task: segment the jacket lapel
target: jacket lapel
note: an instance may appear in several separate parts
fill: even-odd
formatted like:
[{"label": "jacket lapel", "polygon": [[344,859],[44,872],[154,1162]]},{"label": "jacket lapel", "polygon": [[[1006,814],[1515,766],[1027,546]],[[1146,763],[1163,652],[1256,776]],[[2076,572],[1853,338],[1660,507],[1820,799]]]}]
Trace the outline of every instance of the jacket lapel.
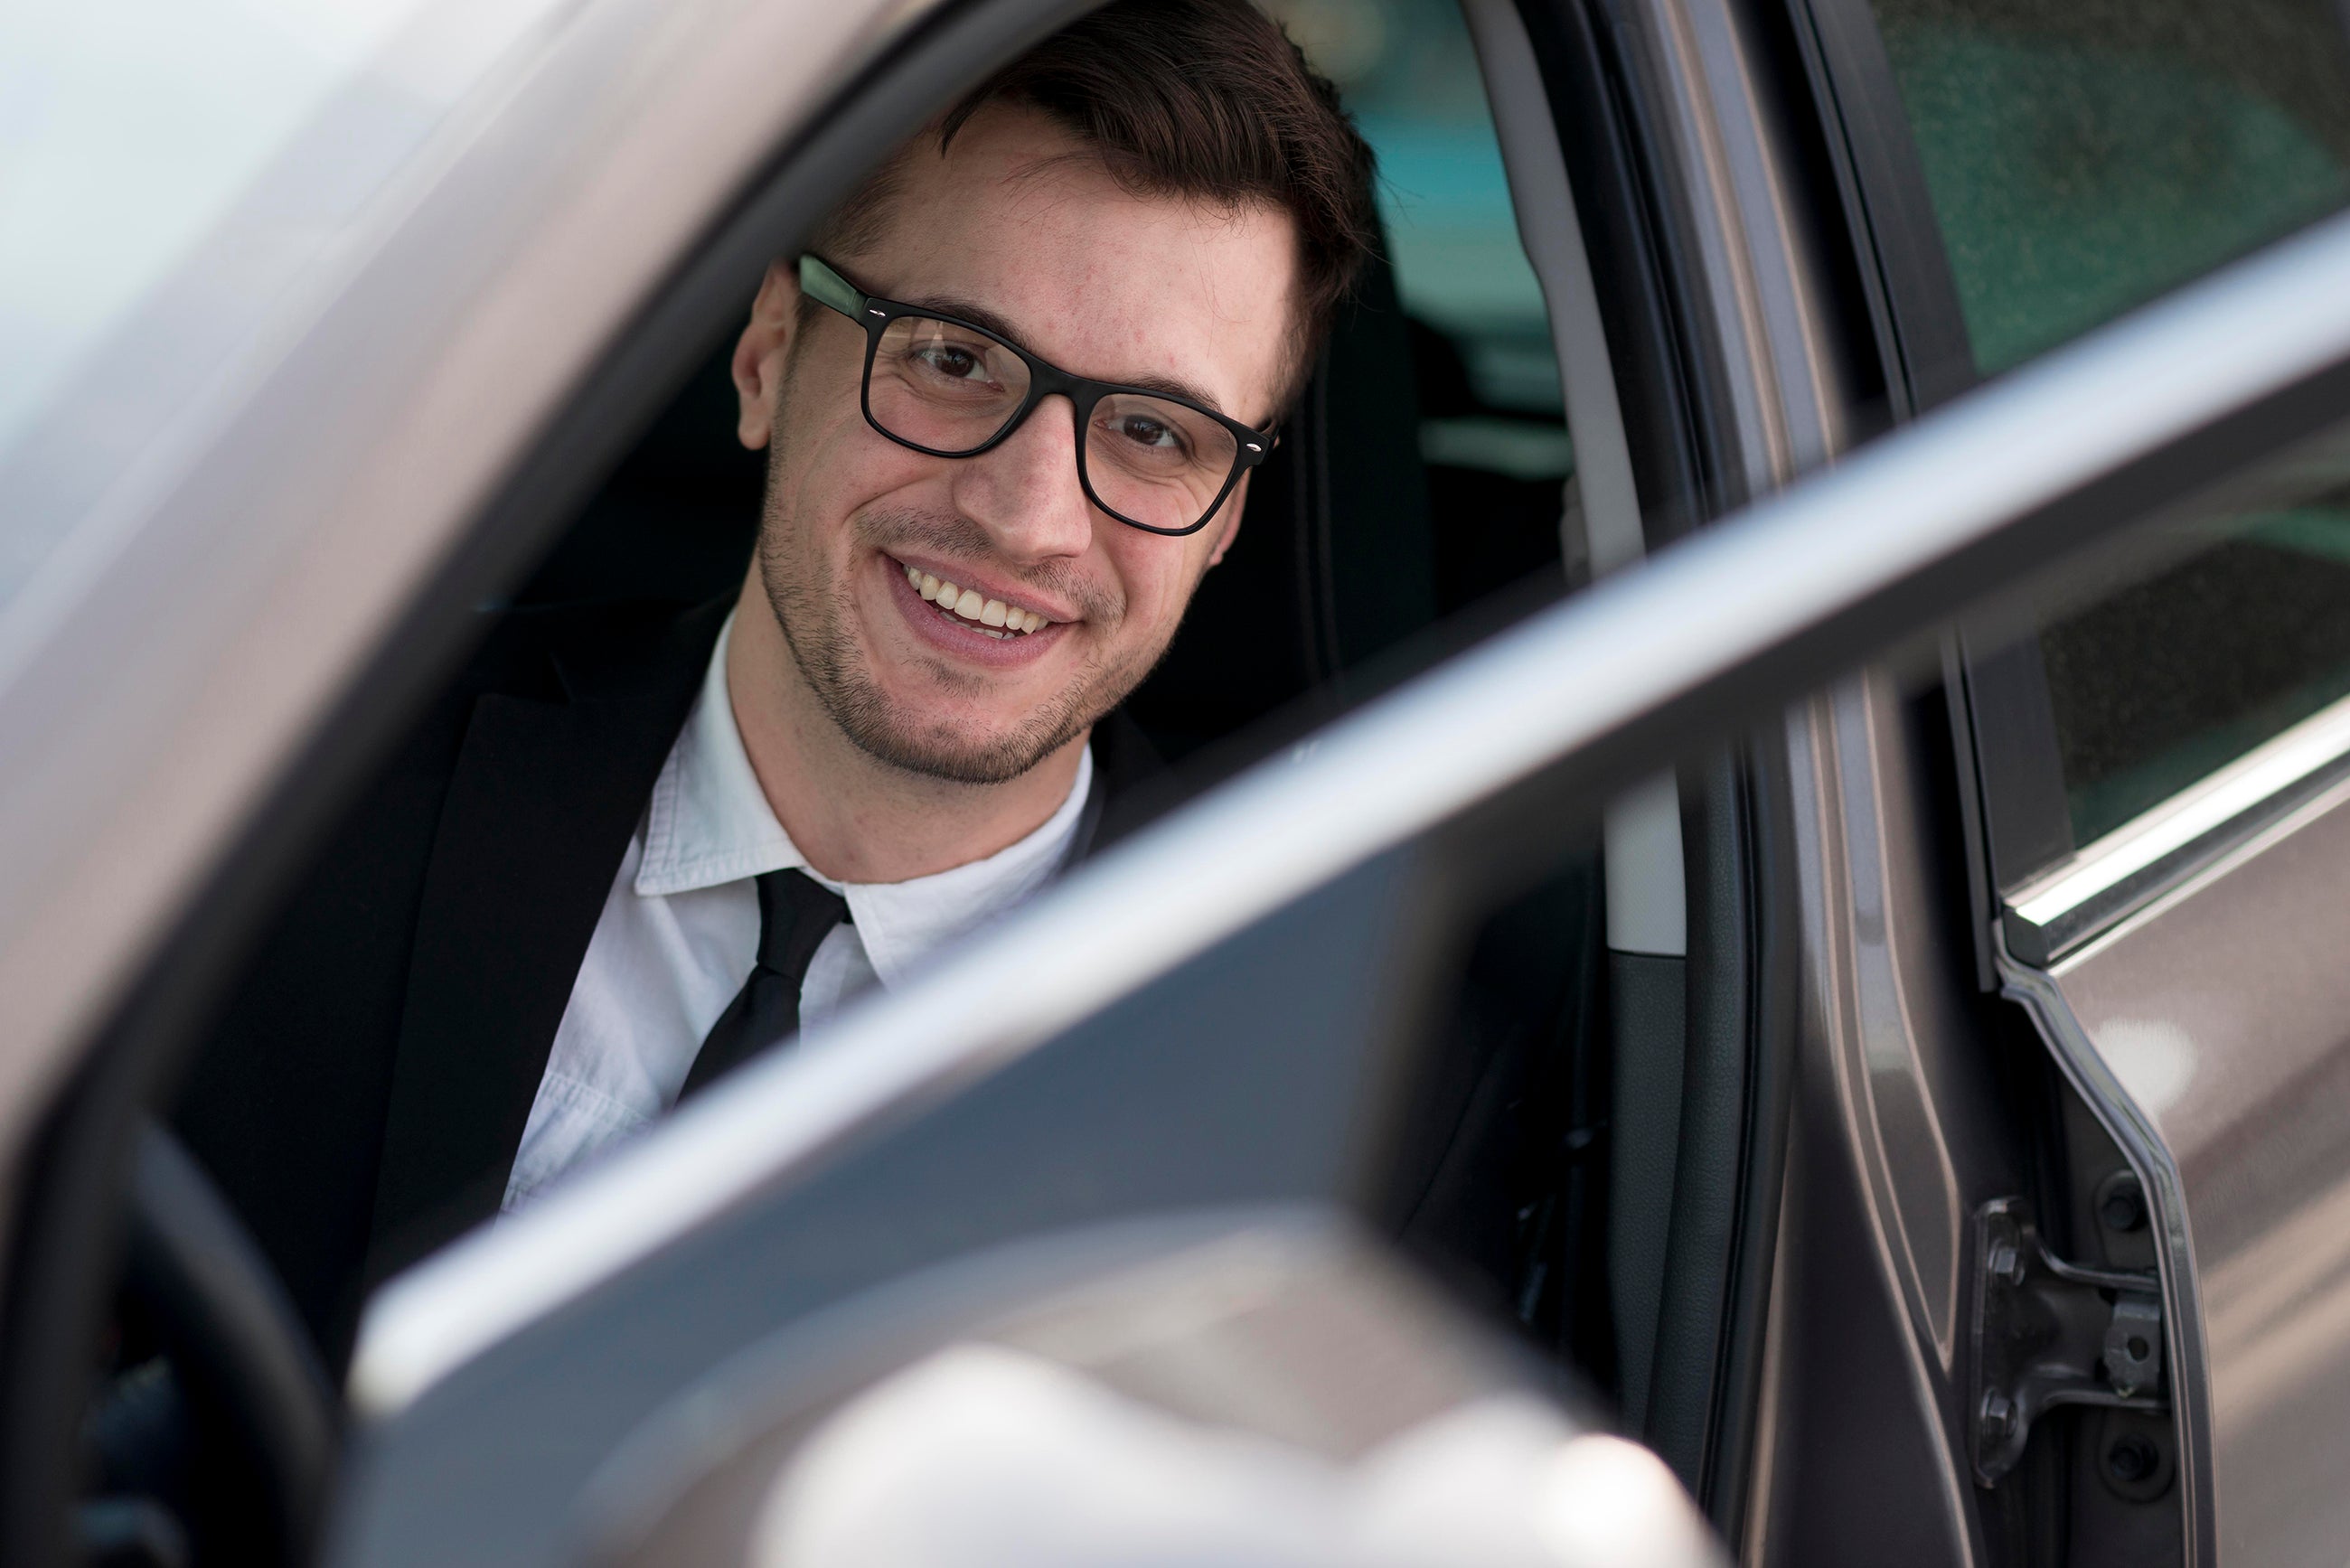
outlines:
[{"label": "jacket lapel", "polygon": [[1094,781],[1067,857],[1071,865],[1095,855],[1181,802],[1175,777],[1135,722],[1119,707],[1096,723],[1091,741],[1095,762]]},{"label": "jacket lapel", "polygon": [[477,698],[442,807],[417,924],[377,1186],[370,1276],[380,1278],[495,1212],[571,989],[629,839],[698,689],[727,605],[718,602],[666,623],[616,630],[608,625],[548,649],[562,695],[556,701],[493,691]]}]

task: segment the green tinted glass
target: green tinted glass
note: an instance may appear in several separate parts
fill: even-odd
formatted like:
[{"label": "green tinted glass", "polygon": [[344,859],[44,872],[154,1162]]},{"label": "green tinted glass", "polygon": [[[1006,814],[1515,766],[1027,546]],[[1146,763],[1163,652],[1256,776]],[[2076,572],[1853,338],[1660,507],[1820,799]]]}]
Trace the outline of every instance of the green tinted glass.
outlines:
[{"label": "green tinted glass", "polygon": [[2341,9],[2322,0],[1871,0],[1922,162],[1979,369],[1986,375],[2014,365],[2350,202],[2350,54]]}]

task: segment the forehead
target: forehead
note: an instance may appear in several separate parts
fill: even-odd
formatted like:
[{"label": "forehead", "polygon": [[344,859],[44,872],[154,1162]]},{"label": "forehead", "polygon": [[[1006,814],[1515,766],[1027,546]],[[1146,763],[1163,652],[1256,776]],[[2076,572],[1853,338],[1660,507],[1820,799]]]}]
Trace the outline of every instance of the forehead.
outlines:
[{"label": "forehead", "polygon": [[902,155],[876,241],[855,256],[860,283],[878,294],[915,303],[971,304],[1005,323],[1028,348],[1073,372],[1111,381],[1173,377],[1210,391],[1226,412],[1249,421],[1269,417],[1297,326],[1295,233],[1287,213],[1260,205],[1233,209],[1172,196],[1138,195],[1120,185],[1085,147],[1035,111],[990,109],[972,118],[942,156],[929,135]]}]

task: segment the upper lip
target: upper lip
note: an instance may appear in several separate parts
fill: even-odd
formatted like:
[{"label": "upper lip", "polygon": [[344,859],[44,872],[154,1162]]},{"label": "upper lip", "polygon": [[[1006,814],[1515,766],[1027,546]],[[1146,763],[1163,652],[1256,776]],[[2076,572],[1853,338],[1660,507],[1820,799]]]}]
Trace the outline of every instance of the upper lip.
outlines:
[{"label": "upper lip", "polygon": [[1051,622],[1069,622],[1080,618],[1076,610],[1025,587],[1007,587],[966,566],[910,555],[899,555],[893,553],[884,553],[901,566],[910,566],[966,589],[978,591],[983,599],[1000,599],[1011,607],[1028,610],[1044,616]]}]

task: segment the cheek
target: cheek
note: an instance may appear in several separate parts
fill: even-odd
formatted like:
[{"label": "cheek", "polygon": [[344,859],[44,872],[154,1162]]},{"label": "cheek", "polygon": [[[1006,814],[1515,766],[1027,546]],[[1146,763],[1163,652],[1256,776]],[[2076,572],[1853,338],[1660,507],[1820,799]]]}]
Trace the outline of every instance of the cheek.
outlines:
[{"label": "cheek", "polygon": [[773,520],[777,525],[789,526],[806,544],[826,549],[850,536],[847,520],[860,510],[889,499],[919,507],[925,484],[936,480],[937,462],[886,441],[869,429],[853,406],[846,418],[828,417],[819,421],[795,422],[794,403],[787,401],[775,430],[774,484],[781,517]]},{"label": "cheek", "polygon": [[1128,539],[1122,539],[1111,557],[1125,591],[1131,629],[1164,635],[1180,620],[1205,569],[1208,546],[1199,541],[1157,538],[1115,524]]}]

